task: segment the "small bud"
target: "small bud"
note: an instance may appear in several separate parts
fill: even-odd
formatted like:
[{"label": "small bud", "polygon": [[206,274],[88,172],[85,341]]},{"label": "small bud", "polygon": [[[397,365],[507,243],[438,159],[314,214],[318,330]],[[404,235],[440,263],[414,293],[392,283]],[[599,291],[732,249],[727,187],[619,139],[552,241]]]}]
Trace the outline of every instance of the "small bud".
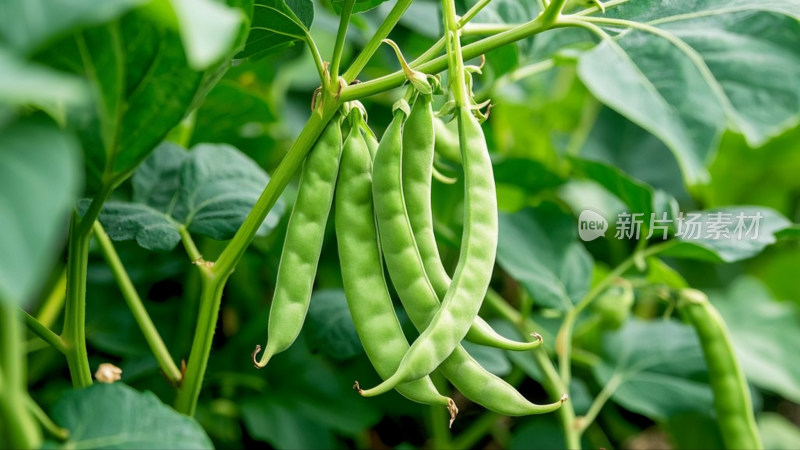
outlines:
[{"label": "small bud", "polygon": [[122,370],[118,367],[112,364],[108,363],[103,363],[99,365],[97,370],[95,374],[95,378],[100,382],[110,384],[121,379]]}]

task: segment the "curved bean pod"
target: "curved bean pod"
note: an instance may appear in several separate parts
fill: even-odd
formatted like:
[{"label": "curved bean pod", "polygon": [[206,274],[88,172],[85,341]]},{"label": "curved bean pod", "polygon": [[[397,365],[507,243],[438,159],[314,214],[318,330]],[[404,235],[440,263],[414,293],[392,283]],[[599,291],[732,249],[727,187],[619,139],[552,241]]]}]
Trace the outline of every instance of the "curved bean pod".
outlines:
[{"label": "curved bean pod", "polygon": [[270,311],[267,343],[260,360],[255,360],[260,346],[253,352],[253,361],[256,368],[263,368],[272,356],[287,349],[299,335],[307,313],[323,241],[325,229],[333,199],[342,148],[341,117],[337,115],[327,126],[307,158],[302,172],[298,194],[289,222],[276,282],[275,292]]},{"label": "curved bean pod", "polygon": [[697,332],[708,368],[709,376],[714,398],[714,406],[726,448],[731,449],[763,449],[754,416],[748,386],[731,344],[729,333],[721,316],[709,301],[705,294],[696,290],[688,289],[681,292],[679,306]]},{"label": "curved bean pod", "polygon": [[[382,181],[391,180],[394,172],[391,167],[373,167],[373,192],[382,246],[386,254],[386,263],[401,299],[413,324],[421,332],[427,327],[435,312],[436,306],[435,301],[432,313],[408,301],[429,296],[430,284],[414,276],[405,273],[409,261],[419,257],[415,251],[409,251],[410,247],[398,238],[398,234],[409,228],[402,223],[406,220],[403,210],[404,206],[402,201],[393,200],[390,194],[398,191],[388,186],[380,186]],[[567,399],[566,395],[555,403],[540,405],[529,402],[513,387],[478,364],[459,344],[439,367],[440,372],[468,399],[496,413],[511,416],[518,416],[551,412],[559,408]],[[402,120],[406,117],[397,111],[394,120],[387,129],[381,142],[382,146],[401,146]]]},{"label": "curved bean pod", "polygon": [[[376,387],[362,392],[366,397],[386,392],[399,383],[420,378],[431,373],[450,355],[467,333],[478,312],[489,285],[496,256],[498,223],[496,195],[491,163],[481,126],[467,108],[459,108],[458,113],[460,143],[464,164],[465,194],[464,226],[459,260],[454,276],[440,307],[425,330],[415,341],[403,359],[396,373]],[[375,183],[376,201],[381,196],[386,197],[386,187],[398,183],[401,175],[402,143],[396,134],[392,134],[388,145],[381,142],[375,162]],[[403,117],[396,114],[395,119]],[[391,129],[400,130],[399,126]]]},{"label": "curved bean pod", "polygon": [[[386,285],[373,210],[372,195],[372,164],[369,150],[361,132],[357,117],[345,142],[335,200],[335,225],[344,286],[347,302],[357,332],[367,355],[375,369],[383,379],[394,373],[409,346],[397,317]],[[453,400],[440,394],[428,376],[409,382],[400,384],[395,388],[400,394],[415,402],[448,407],[451,415],[451,425],[458,411]]]},{"label": "curved bean pod", "polygon": [[[405,245],[416,245],[424,271],[420,276],[427,276],[437,297],[420,297],[413,300],[416,308],[423,307],[432,316],[439,307],[438,299],[444,298],[451,282],[442,262],[434,235],[431,202],[431,186],[434,152],[434,116],[431,96],[420,94],[414,104],[408,117],[405,122],[402,140],[402,193],[409,224],[412,230],[414,241]],[[501,336],[486,322],[477,315],[465,338],[474,343],[509,350],[523,351],[539,347],[542,342],[541,336],[535,333],[530,334],[537,339],[531,342],[519,342]]]}]

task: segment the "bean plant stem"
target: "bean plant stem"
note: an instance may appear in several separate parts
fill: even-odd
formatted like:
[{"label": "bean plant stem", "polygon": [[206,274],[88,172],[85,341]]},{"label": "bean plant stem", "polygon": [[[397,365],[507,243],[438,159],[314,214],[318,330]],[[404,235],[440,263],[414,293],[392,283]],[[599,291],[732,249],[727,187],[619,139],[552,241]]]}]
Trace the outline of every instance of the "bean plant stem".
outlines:
[{"label": "bean plant stem", "polygon": [[63,309],[65,301],[67,274],[66,268],[63,268],[57,281],[42,303],[36,316],[37,321],[46,327],[51,327],[54,323]]},{"label": "bean plant stem", "polygon": [[493,0],[479,0],[476,4],[471,7],[458,21],[459,28],[463,27],[470,21],[484,8]]},{"label": "bean plant stem", "polygon": [[220,307],[221,298],[228,275],[218,276],[203,274],[201,296],[198,319],[186,370],[175,401],[175,409],[179,412],[190,416],[194,414],[197,404],[207,366]]},{"label": "bean plant stem", "polygon": [[56,334],[47,327],[25,311],[22,311],[25,322],[28,329],[43,340],[48,344],[63,354],[65,354],[66,350],[61,337]]},{"label": "bean plant stem", "polygon": [[636,252],[621,263],[611,272],[591,289],[575,306],[566,313],[557,337],[556,346],[559,359],[559,364],[560,376],[564,385],[569,385],[571,374],[570,364],[572,335],[575,322],[582,311],[617,278],[623,274],[634,265],[637,259],[643,260],[660,252],[674,245],[674,241],[670,241],[663,243],[654,245]]},{"label": "bean plant stem", "polygon": [[86,291],[88,256],[93,222],[98,218],[103,205],[113,190],[113,185],[107,185],[101,192],[96,195],[82,218],[75,211],[72,217],[69,234],[67,270],[67,286],[64,325],[61,337],[65,344],[67,361],[74,388],[86,387],[92,384],[92,376],[86,347],[85,330]]},{"label": "bean plant stem", "polygon": [[[542,14],[537,19],[462,47],[462,57],[468,60],[479,56],[492,50],[535,35],[552,28],[566,26],[560,23],[544,22]],[[362,83],[345,87],[342,91],[340,97],[340,101],[350,101],[379,93],[402,85],[406,80],[404,72],[400,70],[390,74]],[[414,67],[415,69],[428,74],[438,73],[446,69],[448,65],[448,57],[444,55]]]},{"label": "bean plant stem", "polygon": [[103,255],[121,292],[124,299],[151,350],[166,378],[175,386],[179,385],[181,378],[181,373],[169,352],[157,329],[151,319],[139,295],[109,237],[98,220],[94,225],[94,234]]},{"label": "bean plant stem", "polygon": [[602,408],[611,397],[619,386],[624,382],[624,378],[620,374],[616,374],[607,382],[599,394],[595,398],[586,414],[582,417],[580,419],[577,427],[580,434],[583,434],[586,430],[595,420]]},{"label": "bean plant stem", "polygon": [[[536,328],[530,319],[525,319],[520,312],[515,309],[504,300],[501,295],[489,288],[486,298],[487,305],[513,324],[523,336],[529,334],[531,330]],[[556,369],[547,354],[545,347],[541,346],[533,351],[535,361],[544,374],[545,379],[543,385],[548,394],[555,399],[568,392],[567,386],[562,382]],[[580,437],[575,426],[575,414],[572,402],[567,401],[557,412],[564,432],[567,449],[580,449]]]},{"label": "bean plant stem", "polygon": [[395,26],[405,11],[411,4],[413,0],[398,0],[385,19],[348,69],[343,75],[344,80],[348,83],[354,81],[380,46],[382,42],[389,34]]},{"label": "bean plant stem", "polygon": [[340,16],[340,21],[335,42],[330,71],[331,75],[331,80],[334,85],[338,84],[339,69],[341,61],[345,40],[350,19],[355,2],[355,0],[345,0],[342,6],[342,10]]},{"label": "bean plant stem", "polygon": [[41,434],[33,418],[25,407],[26,387],[26,359],[22,345],[24,341],[22,330],[20,326],[21,318],[19,308],[6,299],[0,299],[0,347],[3,351],[0,355],[0,421],[3,425],[3,432],[0,436],[0,447],[15,448],[38,448],[41,443]]},{"label": "bean plant stem", "polygon": [[449,76],[453,96],[457,107],[467,107],[470,103],[469,92],[466,83],[463,58],[460,40],[460,34],[459,23],[456,15],[455,0],[443,0],[442,3],[444,19],[446,52],[446,56],[448,60]]},{"label": "bean plant stem", "polygon": [[63,441],[69,437],[69,431],[60,427],[52,421],[52,420],[45,412],[30,396],[26,395],[25,402],[27,409],[34,418],[41,424],[45,431],[46,431],[58,440]]}]

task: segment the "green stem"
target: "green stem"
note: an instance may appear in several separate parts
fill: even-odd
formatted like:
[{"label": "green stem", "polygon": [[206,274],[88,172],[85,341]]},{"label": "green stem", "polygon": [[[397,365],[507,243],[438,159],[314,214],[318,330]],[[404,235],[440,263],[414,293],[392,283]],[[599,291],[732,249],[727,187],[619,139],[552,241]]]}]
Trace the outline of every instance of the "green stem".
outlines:
[{"label": "green stem", "polygon": [[113,186],[106,186],[94,199],[82,218],[75,212],[72,217],[69,236],[68,248],[66,301],[62,339],[65,345],[68,364],[74,388],[79,388],[88,386],[92,384],[92,374],[89,366],[85,335],[85,324],[86,288],[88,257],[92,227],[100,213],[105,202],[113,190]]},{"label": "green stem", "polygon": [[98,220],[94,225],[94,234],[100,248],[127,305],[144,336],[146,341],[165,376],[174,386],[180,385],[181,373],[174,361],[142,302],[140,297],[109,237]]},{"label": "green stem", "polygon": [[341,10],[340,22],[335,43],[330,72],[331,76],[331,80],[335,85],[338,79],[339,71],[344,44],[350,19],[355,2],[355,0],[345,0]]},{"label": "green stem", "polygon": [[484,8],[493,0],[479,0],[476,4],[471,7],[458,21],[458,27],[462,28],[470,21]]},{"label": "green stem", "polygon": [[187,228],[181,224],[178,228],[182,243],[192,263],[198,266],[199,270],[207,276],[213,276],[213,272],[211,270],[213,263],[205,261]]},{"label": "green stem", "polygon": [[349,83],[356,79],[357,77],[377,50],[383,41],[395,26],[405,11],[411,4],[413,0],[398,0],[395,5],[384,20],[343,76],[344,80]]},{"label": "green stem", "polygon": [[0,436],[0,447],[11,448],[38,448],[41,443],[41,433],[34,420],[25,407],[26,387],[26,356],[23,348],[24,338],[20,323],[19,308],[4,299],[0,298],[0,348],[2,352],[0,356],[0,421],[3,432]]},{"label": "green stem", "polygon": [[541,19],[547,23],[554,23],[560,17],[565,5],[568,0],[552,0],[548,6],[545,9],[540,16]]},{"label": "green stem", "polygon": [[36,316],[37,320],[46,327],[51,327],[55,322],[64,307],[66,292],[67,271],[65,267],[61,273],[56,283],[43,302]]},{"label": "green stem", "polygon": [[[559,398],[568,391],[567,386],[562,381],[552,362],[548,356],[545,347],[543,346],[533,350],[535,361],[544,374],[544,381],[543,385],[548,394],[553,398]],[[514,325],[522,335],[527,335],[531,329],[536,328],[530,319],[526,319],[510,305],[493,289],[489,289],[486,298],[487,305],[491,307]],[[573,403],[568,401],[562,405],[557,412],[564,434],[567,449],[580,449],[580,437],[575,425],[576,421]]]},{"label": "green stem", "polygon": [[457,449],[463,449],[476,448],[476,444],[488,434],[492,428],[497,422],[500,416],[494,412],[486,411],[455,439],[452,442],[452,448]]},{"label": "green stem", "polygon": [[564,385],[568,385],[571,377],[571,370],[570,366],[572,334],[575,322],[580,313],[600,294],[616,279],[621,276],[634,265],[637,259],[645,259],[658,253],[674,245],[674,241],[670,241],[663,243],[654,245],[636,252],[621,263],[611,272],[592,288],[575,306],[566,313],[557,337],[556,347],[559,358],[559,364],[560,376]]},{"label": "green stem", "polygon": [[48,415],[42,409],[31,397],[26,395],[25,403],[27,409],[34,418],[41,424],[45,431],[46,431],[58,440],[63,441],[67,440],[69,436],[69,430],[60,427],[52,421]]},{"label": "green stem", "polygon": [[228,276],[210,276],[203,273],[202,282],[202,288],[198,319],[186,371],[175,401],[175,409],[179,412],[192,416],[195,411],[207,367],[219,312],[222,295]]},{"label": "green stem", "polygon": [[319,75],[323,89],[323,90],[328,91],[330,86],[329,79],[326,72],[325,64],[317,46],[310,34],[306,32],[304,39],[310,51]]},{"label": "green stem", "polygon": [[429,61],[443,50],[445,46],[445,38],[441,38],[435,43],[430,47],[422,54],[410,63],[409,64],[410,67],[415,69],[424,63]]},{"label": "green stem", "polygon": [[339,107],[334,98],[327,96],[323,99],[323,105],[321,109],[314,112],[282,161],[272,174],[268,184],[239,229],[220,255],[213,267],[213,274],[228,276],[242,256],[269,212],[286,186],[300,167],[306,155]]},{"label": "green stem", "polygon": [[461,108],[469,106],[471,99],[470,99],[465,77],[464,64],[460,39],[460,29],[458,20],[456,15],[455,0],[442,0],[444,20],[446,51],[446,55],[448,60],[449,76],[452,89],[452,93],[457,107]]},{"label": "green stem", "polygon": [[[462,47],[462,57],[468,60],[479,56],[492,50],[535,35],[552,28],[566,26],[566,24],[558,23],[546,23],[540,15],[537,19]],[[402,85],[406,79],[405,74],[402,70],[362,83],[345,87],[342,91],[340,97],[340,101],[350,101],[379,93]],[[419,71],[430,74],[437,73],[448,68],[448,57],[444,55],[415,67]]]},{"label": "green stem", "polygon": [[61,338],[47,327],[25,311],[23,311],[25,322],[28,329],[51,346],[63,354],[67,353],[64,344]]},{"label": "green stem", "polygon": [[615,374],[606,384],[594,400],[586,414],[579,419],[578,428],[579,433],[583,434],[588,427],[592,424],[598,415],[602,408],[611,397],[624,380],[619,374]]}]

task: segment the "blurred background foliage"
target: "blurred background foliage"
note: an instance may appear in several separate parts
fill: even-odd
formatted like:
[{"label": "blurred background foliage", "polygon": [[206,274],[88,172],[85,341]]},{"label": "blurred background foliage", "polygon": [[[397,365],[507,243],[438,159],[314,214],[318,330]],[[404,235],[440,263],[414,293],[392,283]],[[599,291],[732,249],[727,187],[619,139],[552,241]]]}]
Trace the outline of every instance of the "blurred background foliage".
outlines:
[{"label": "blurred background foliage", "polygon": [[[725,132],[709,168],[710,184],[689,194],[674,156],[660,140],[593,98],[578,77],[574,55],[595,41],[584,31],[558,30],[488,53],[482,75],[475,77],[477,97],[492,100],[491,116],[484,126],[495,166],[503,226],[494,289],[535,320],[550,347],[562,315],[556,294],[531,293],[508,251],[547,268],[573,299],[589,289],[590,283],[630,254],[634,243],[610,238],[583,244],[574,236],[576,213],[588,204],[614,214],[626,208],[609,190],[584,176],[577,161],[602,161],[675,198],[683,211],[740,205],[767,205],[795,223],[800,221],[800,129],[794,126],[755,149],[740,134]],[[234,448],[266,443],[275,448],[369,448],[466,447],[528,449],[562,447],[563,439],[554,415],[519,418],[499,417],[457,398],[462,410],[450,433],[442,411],[410,403],[395,393],[363,400],[349,388],[357,378],[369,386],[378,380],[357,340],[344,299],[332,226],[324,246],[312,305],[302,336],[290,350],[275,357],[265,370],[254,371],[249,355],[266,334],[267,316],[288,218],[284,213],[270,232],[257,238],[228,283],[197,418],[217,447]],[[625,324],[590,326],[599,312],[589,313],[576,330],[577,348],[571,400],[579,416],[611,377],[622,372],[630,380],[612,396],[584,437],[587,448],[719,448],[704,365],[697,346],[680,342],[686,330],[671,322],[656,322],[669,308],[651,285],[684,277],[690,285],[706,290],[727,321],[753,393],[766,448],[795,448],[800,440],[800,324],[799,241],[786,238],[752,259],[730,264],[667,259],[665,268],[654,262],[634,285],[635,305]],[[202,143],[223,143],[235,146],[270,172],[280,161],[309,115],[311,93],[320,84],[307,48],[298,44],[276,54],[234,65],[187,120],[195,123],[186,147]],[[169,405],[175,393],[162,376],[99,251],[90,255],[86,330],[91,366],[110,361],[122,368],[124,382],[140,390],[150,390]],[[118,242],[117,249],[176,361],[189,355],[200,280],[180,248],[163,254],[146,251],[132,242]],[[48,411],[70,386],[64,357],[34,339],[28,342],[30,390],[35,399]],[[410,60],[431,46],[442,32],[437,1],[416,0],[391,35]],[[490,371],[516,381],[522,393],[537,401],[547,397],[535,380],[542,377],[528,356],[466,346]],[[434,212],[445,261],[452,265],[457,257],[460,185],[434,184]],[[392,4],[388,3],[353,17],[344,52],[345,65],[376,29]],[[316,4],[312,34],[323,55],[330,55],[339,21],[326,0]],[[647,341],[664,356],[655,367],[632,370],[615,357],[633,343]],[[494,0],[476,21],[518,23],[532,14],[514,0]],[[396,90],[364,99],[371,126],[379,135],[390,119],[391,103],[402,93]],[[368,80],[400,69],[394,54],[384,45],[358,78]],[[223,248],[217,240],[198,238],[202,254],[216,254]],[[489,309],[482,314],[509,335],[515,331]],[[553,67],[543,71],[538,64],[556,47],[559,51]],[[292,205],[296,188],[293,183],[283,195],[283,204]],[[113,196],[128,199],[132,189],[128,181]],[[47,284],[56,287],[62,275],[58,267]],[[444,173],[456,167],[440,160]],[[49,304],[40,301],[31,308],[40,311]]]}]

